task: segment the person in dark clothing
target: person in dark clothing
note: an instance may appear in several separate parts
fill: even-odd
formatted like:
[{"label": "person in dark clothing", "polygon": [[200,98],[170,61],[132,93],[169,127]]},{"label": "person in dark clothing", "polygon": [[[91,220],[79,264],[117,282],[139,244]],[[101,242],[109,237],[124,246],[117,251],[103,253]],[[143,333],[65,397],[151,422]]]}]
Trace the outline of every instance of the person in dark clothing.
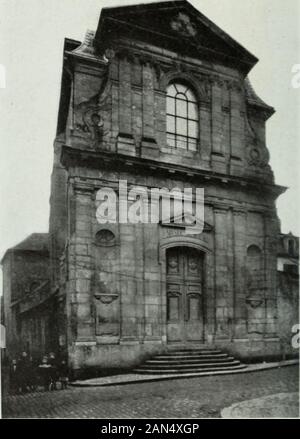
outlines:
[{"label": "person in dark clothing", "polygon": [[30,357],[29,360],[28,380],[28,385],[31,391],[35,391],[37,387],[36,367],[36,366],[32,357]]},{"label": "person in dark clothing", "polygon": [[21,392],[25,392],[29,389],[30,373],[31,366],[30,361],[28,357],[27,352],[23,351],[21,355],[21,357],[18,363],[19,368]]},{"label": "person in dark clothing", "polygon": [[51,367],[50,372],[50,377],[51,381],[50,386],[50,390],[57,390],[56,383],[56,382],[58,378],[58,370],[56,358],[54,353],[52,352],[49,354],[48,363]]},{"label": "person in dark clothing", "polygon": [[42,360],[42,362],[38,367],[38,373],[39,375],[45,391],[48,391],[51,381],[51,366],[48,362],[48,360],[46,356],[44,356]]},{"label": "person in dark clothing", "polygon": [[59,380],[61,384],[61,390],[67,389],[67,387],[69,379],[69,371],[67,363],[65,360],[62,360],[59,366]]},{"label": "person in dark clothing", "polygon": [[14,394],[17,393],[19,393],[21,385],[20,380],[20,376],[19,367],[18,363],[16,359],[13,359],[10,366],[9,377],[10,392]]}]

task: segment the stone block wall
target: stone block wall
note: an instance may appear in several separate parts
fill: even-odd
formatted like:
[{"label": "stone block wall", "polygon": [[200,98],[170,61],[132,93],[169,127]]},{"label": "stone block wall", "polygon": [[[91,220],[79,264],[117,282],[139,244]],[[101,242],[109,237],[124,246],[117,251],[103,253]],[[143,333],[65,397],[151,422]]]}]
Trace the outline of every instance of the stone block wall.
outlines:
[{"label": "stone block wall", "polygon": [[165,251],[170,246],[195,246],[205,252],[205,265],[204,314],[205,325],[203,342],[225,348],[243,358],[265,358],[279,353],[279,342],[277,328],[276,286],[273,281],[273,272],[276,268],[276,248],[272,240],[277,231],[278,223],[271,201],[268,207],[261,205],[259,193],[249,193],[225,184],[218,188],[212,183],[205,185],[205,221],[211,227],[203,233],[189,237],[182,230],[156,224],[123,224],[119,222],[101,225],[97,220],[97,191],[102,187],[112,186],[118,192],[118,179],[127,180],[129,189],[132,185],[141,185],[147,188],[198,187],[199,185],[173,177],[168,179],[153,175],[94,170],[83,168],[70,169],[69,204],[69,225],[68,270],[66,285],[68,330],[68,348],[71,362],[75,370],[87,368],[129,368],[156,352],[162,352],[169,348],[166,331],[167,306],[166,302]]},{"label": "stone block wall", "polygon": [[[273,181],[265,139],[265,123],[273,111],[255,95],[241,69],[221,63],[217,56],[210,60],[191,57],[142,41],[112,35],[112,40],[103,42],[101,56],[90,33],[89,38],[78,48],[66,54],[67,67],[72,69],[71,97],[61,161],[67,170],[65,211],[61,210],[66,226],[64,258],[60,292],[66,297],[65,312],[67,322],[66,343],[72,366],[75,370],[85,367],[128,367],[138,363],[147,355],[167,349],[166,251],[171,246],[192,246],[205,254],[204,343],[218,345],[246,357],[260,358],[278,352],[276,285],[276,240],[278,233],[278,221],[274,201],[281,190],[272,188]],[[117,220],[116,224],[100,225],[96,217],[97,202],[96,195],[98,189],[106,186],[116,188],[119,180],[127,180],[129,185],[139,185],[144,188],[205,187],[205,220],[209,226],[201,235],[195,235],[189,240],[182,231],[158,225],[124,224]],[[192,87],[198,102],[199,134],[197,151],[176,150],[166,144],[166,88],[171,81],[181,81]]]},{"label": "stone block wall", "polygon": [[[106,62],[99,58],[94,60],[74,57],[74,75],[67,131],[67,142],[74,147],[94,148],[127,155],[148,158],[162,162],[178,164],[234,176],[243,176],[259,178],[263,181],[272,181],[272,174],[268,164],[268,155],[265,142],[265,122],[268,117],[265,107],[254,106],[247,99],[247,85],[242,74],[237,70],[214,63],[199,62],[195,59],[189,62],[182,58],[175,62],[171,54],[166,55],[165,51],[156,47],[146,46],[137,42],[129,44],[120,40],[113,56]],[[182,81],[192,88],[197,98],[199,118],[199,134],[197,151],[177,151],[166,143],[166,87],[172,81]],[[72,53],[67,55],[72,59]]]}]

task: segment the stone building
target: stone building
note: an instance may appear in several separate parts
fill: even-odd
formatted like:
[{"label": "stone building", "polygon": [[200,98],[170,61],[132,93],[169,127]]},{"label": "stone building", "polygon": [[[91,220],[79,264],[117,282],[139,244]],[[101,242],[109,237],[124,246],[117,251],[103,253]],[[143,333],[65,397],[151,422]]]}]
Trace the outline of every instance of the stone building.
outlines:
[{"label": "stone building", "polygon": [[4,310],[3,323],[6,329],[6,343],[10,358],[16,357],[23,350],[30,352],[32,356],[37,357],[46,351],[57,350],[55,323],[53,313],[56,307],[50,292],[49,241],[48,234],[34,233],[13,248],[7,250],[2,260],[3,274],[3,299]]},{"label": "stone building", "polygon": [[289,273],[296,276],[299,275],[299,238],[291,233],[285,234],[281,233],[278,242],[278,248],[277,252],[278,260],[277,268],[278,272]]},{"label": "stone building", "polygon": [[278,331],[281,343],[282,355],[285,356],[289,356],[294,353],[295,355],[297,351],[292,348],[290,340],[294,325],[299,325],[299,238],[295,236],[291,232],[288,234],[281,234],[278,241],[277,264],[277,296],[278,318]]},{"label": "stone building", "polygon": [[[88,368],[125,368],[134,366],[153,354],[163,352],[175,346],[213,346],[226,350],[243,359],[271,358],[281,354],[276,287],[277,245],[280,227],[274,202],[286,189],[275,184],[266,144],[265,124],[275,111],[257,96],[247,76],[258,60],[186,1],[180,0],[152,4],[102,9],[97,32],[88,31],[83,43],[65,39],[62,82],[52,178],[49,242],[51,266],[49,298],[55,301],[56,342],[60,350],[68,355],[70,366],[76,371]],[[167,223],[161,219],[156,223],[126,221],[118,215],[105,225],[99,221],[100,189],[109,188],[119,202],[121,181],[131,192],[127,200],[128,209],[139,204],[141,213],[152,188],[172,190],[193,189],[193,207],[197,188],[204,188],[204,231],[190,233],[191,226],[186,217],[180,222],[175,214]],[[156,207],[161,208],[163,196],[156,199]]]}]

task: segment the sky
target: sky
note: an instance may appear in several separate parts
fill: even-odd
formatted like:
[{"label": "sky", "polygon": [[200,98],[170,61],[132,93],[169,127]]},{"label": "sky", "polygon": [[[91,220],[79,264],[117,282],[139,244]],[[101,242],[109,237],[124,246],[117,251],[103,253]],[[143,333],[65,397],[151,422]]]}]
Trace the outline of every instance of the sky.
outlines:
[{"label": "sky", "polygon": [[[7,248],[15,245],[33,232],[48,232],[50,181],[53,156],[53,143],[56,127],[59,99],[64,37],[82,40],[87,29],[96,30],[101,8],[140,3],[142,1],[100,0],[0,0],[0,66],[0,74],[5,69],[5,84],[0,80],[0,259]],[[251,82],[259,96],[267,103],[275,107],[277,113],[267,122],[267,143],[271,156],[270,162],[275,174],[276,183],[289,187],[288,191],[281,196],[277,204],[283,232],[299,233],[299,165],[300,89],[292,86],[292,69],[295,64],[300,64],[300,12],[300,0],[190,0],[195,7],[260,59],[250,74]]]}]

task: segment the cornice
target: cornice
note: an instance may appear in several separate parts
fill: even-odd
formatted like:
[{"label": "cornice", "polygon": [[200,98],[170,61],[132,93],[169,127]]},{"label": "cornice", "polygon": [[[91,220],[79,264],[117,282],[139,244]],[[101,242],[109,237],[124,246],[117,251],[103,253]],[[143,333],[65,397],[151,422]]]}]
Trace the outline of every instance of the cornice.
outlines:
[{"label": "cornice", "polygon": [[125,171],[148,174],[155,175],[156,173],[169,179],[171,174],[173,180],[175,178],[192,180],[205,183],[211,182],[223,186],[236,186],[245,190],[253,190],[261,193],[263,190],[268,193],[276,199],[277,197],[285,192],[287,188],[276,184],[257,181],[246,177],[230,176],[210,171],[195,169],[186,166],[169,163],[160,162],[146,158],[136,157],[103,151],[86,150],[65,145],[62,147],[61,160],[62,164],[68,169],[77,166],[88,167],[94,169],[108,169],[120,171]]}]

